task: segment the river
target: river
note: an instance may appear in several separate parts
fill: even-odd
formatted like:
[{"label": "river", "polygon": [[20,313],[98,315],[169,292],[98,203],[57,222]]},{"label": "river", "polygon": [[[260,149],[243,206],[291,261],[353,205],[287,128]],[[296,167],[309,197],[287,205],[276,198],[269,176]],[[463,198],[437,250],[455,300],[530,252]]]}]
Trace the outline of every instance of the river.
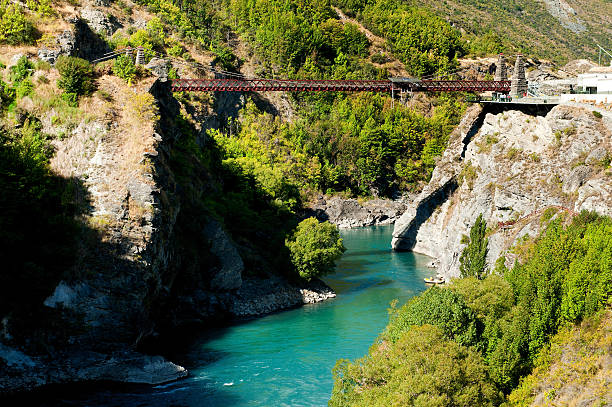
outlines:
[{"label": "river", "polygon": [[397,298],[401,303],[425,289],[423,278],[433,273],[425,267],[431,259],[411,253],[397,253],[390,250],[392,226],[342,230],[346,252],[337,264],[337,272],[325,278],[326,282],[337,291],[338,297],[332,300],[237,323],[210,331],[194,339],[193,346],[180,356],[178,361],[189,369],[191,375],[184,380],[154,387],[138,386],[80,391],[74,392],[68,397],[64,394],[47,400],[48,406],[111,406],[140,407],[149,406],[206,407],[277,406],[326,406],[333,386],[331,370],[338,358],[356,359],[367,353],[369,347],[388,322],[387,310],[391,301]]}]

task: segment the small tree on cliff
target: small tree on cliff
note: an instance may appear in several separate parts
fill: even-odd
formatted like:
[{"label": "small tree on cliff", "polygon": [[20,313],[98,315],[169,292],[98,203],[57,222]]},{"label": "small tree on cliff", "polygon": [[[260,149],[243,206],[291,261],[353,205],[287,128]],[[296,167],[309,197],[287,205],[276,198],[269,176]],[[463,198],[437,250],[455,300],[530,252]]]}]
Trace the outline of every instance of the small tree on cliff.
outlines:
[{"label": "small tree on cliff", "polygon": [[470,235],[469,240],[460,257],[460,271],[462,277],[468,277],[473,276],[482,279],[486,273],[486,258],[488,251],[488,238],[486,238],[486,224],[481,213],[476,220],[470,231]]},{"label": "small tree on cliff", "polygon": [[320,223],[314,218],[309,218],[302,221],[290,237],[286,241],[286,245],[289,249],[292,262],[301,277],[307,280],[333,272],[335,267],[335,262],[342,254],[346,250],[340,237],[338,229],[336,226],[327,222]]},{"label": "small tree on cliff", "polygon": [[60,56],[55,65],[60,74],[60,78],[57,83],[59,88],[63,90],[62,96],[70,105],[75,106],[78,104],[78,100],[80,96],[88,95],[92,93],[95,88],[94,79],[94,73],[92,65],[87,61],[80,58],[65,56]]}]

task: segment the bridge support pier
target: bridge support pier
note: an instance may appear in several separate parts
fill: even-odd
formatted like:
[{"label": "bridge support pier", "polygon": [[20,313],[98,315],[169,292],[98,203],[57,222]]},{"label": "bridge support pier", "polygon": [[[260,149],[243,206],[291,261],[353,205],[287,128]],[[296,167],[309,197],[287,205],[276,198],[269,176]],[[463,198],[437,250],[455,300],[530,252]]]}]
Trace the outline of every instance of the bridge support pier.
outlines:
[{"label": "bridge support pier", "polygon": [[511,81],[511,89],[510,93],[513,98],[519,98],[523,96],[527,93],[528,89],[528,84],[526,79],[525,68],[523,58],[521,54],[518,54],[516,60],[514,72]]},{"label": "bridge support pier", "polygon": [[497,81],[504,81],[508,80],[508,77],[506,63],[506,59],[504,55],[500,53],[498,57],[498,60],[496,68],[494,80]]},{"label": "bridge support pier", "polygon": [[138,65],[143,65],[145,62],[144,51],[142,47],[138,47],[137,50],[135,61],[135,64]]}]

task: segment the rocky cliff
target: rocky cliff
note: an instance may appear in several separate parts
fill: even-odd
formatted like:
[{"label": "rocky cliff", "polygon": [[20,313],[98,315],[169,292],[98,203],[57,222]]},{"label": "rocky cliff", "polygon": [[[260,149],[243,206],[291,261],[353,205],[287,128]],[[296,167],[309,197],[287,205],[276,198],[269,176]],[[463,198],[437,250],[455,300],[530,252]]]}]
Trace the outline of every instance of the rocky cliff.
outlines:
[{"label": "rocky cliff", "polygon": [[411,197],[406,196],[396,200],[384,199],[376,198],[362,201],[357,199],[347,199],[336,196],[328,197],[319,195],[316,200],[308,205],[308,209],[304,212],[304,217],[309,217],[313,216],[323,222],[328,221],[336,225],[341,228],[350,228],[392,224],[403,214],[407,207],[407,203]]},{"label": "rocky cliff", "polygon": [[55,152],[51,162],[53,172],[65,178],[78,180],[75,197],[86,209],[82,217],[82,231],[75,263],[40,306],[53,315],[53,327],[33,322],[35,334],[19,332],[19,323],[8,316],[3,319],[0,334],[0,394],[28,389],[48,384],[76,381],[108,380],[135,383],[162,383],[188,375],[186,370],[160,357],[139,353],[142,344],[166,331],[233,317],[253,316],[334,297],[333,291],[319,281],[303,284],[290,283],[286,278],[249,270],[242,258],[249,252],[248,242],[237,244],[220,219],[203,203],[206,197],[218,193],[222,181],[205,162],[206,139],[193,125],[179,119],[190,107],[175,100],[167,83],[150,78],[128,88],[119,78],[103,75],[98,80],[98,88],[102,95],[90,99],[86,108],[88,112],[74,127],[59,128],[53,119],[54,111],[38,112],[32,102],[22,102],[23,109],[39,116],[45,133],[63,133],[53,141]]},{"label": "rocky cliff", "polygon": [[584,210],[592,210],[607,215],[612,214],[612,172],[610,165],[612,150],[612,115],[607,109],[594,113],[590,107],[559,105],[548,111],[538,111],[533,109],[496,111],[478,106],[471,107],[451,137],[448,147],[439,162],[428,185],[395,224],[392,247],[397,250],[411,250],[434,257],[439,264],[439,272],[447,276],[459,276],[459,256],[465,245],[462,240],[481,212],[489,226],[489,243],[488,264],[491,269],[497,258],[526,234],[533,236],[538,233],[542,214],[549,208],[549,213],[562,211],[570,214]]}]

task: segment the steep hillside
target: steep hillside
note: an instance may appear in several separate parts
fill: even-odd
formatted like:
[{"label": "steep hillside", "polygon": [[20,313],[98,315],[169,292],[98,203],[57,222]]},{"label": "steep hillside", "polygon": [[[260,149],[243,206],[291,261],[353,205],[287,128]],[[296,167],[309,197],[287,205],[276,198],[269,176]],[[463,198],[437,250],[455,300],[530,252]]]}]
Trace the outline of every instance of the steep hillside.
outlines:
[{"label": "steep hillside", "polygon": [[[463,32],[467,42],[467,51],[481,56],[489,53],[504,52],[509,54],[520,52],[535,58],[550,59],[558,63],[564,63],[571,59],[582,58],[597,59],[596,42],[608,49],[612,49],[612,3],[605,0],[505,0],[492,2],[484,0],[451,0],[443,2],[431,1],[410,1],[406,4],[430,9]],[[367,2],[338,0],[335,3],[346,12],[356,15],[359,19],[370,20],[369,10],[375,7],[390,8],[398,2],[392,1]]]}]

